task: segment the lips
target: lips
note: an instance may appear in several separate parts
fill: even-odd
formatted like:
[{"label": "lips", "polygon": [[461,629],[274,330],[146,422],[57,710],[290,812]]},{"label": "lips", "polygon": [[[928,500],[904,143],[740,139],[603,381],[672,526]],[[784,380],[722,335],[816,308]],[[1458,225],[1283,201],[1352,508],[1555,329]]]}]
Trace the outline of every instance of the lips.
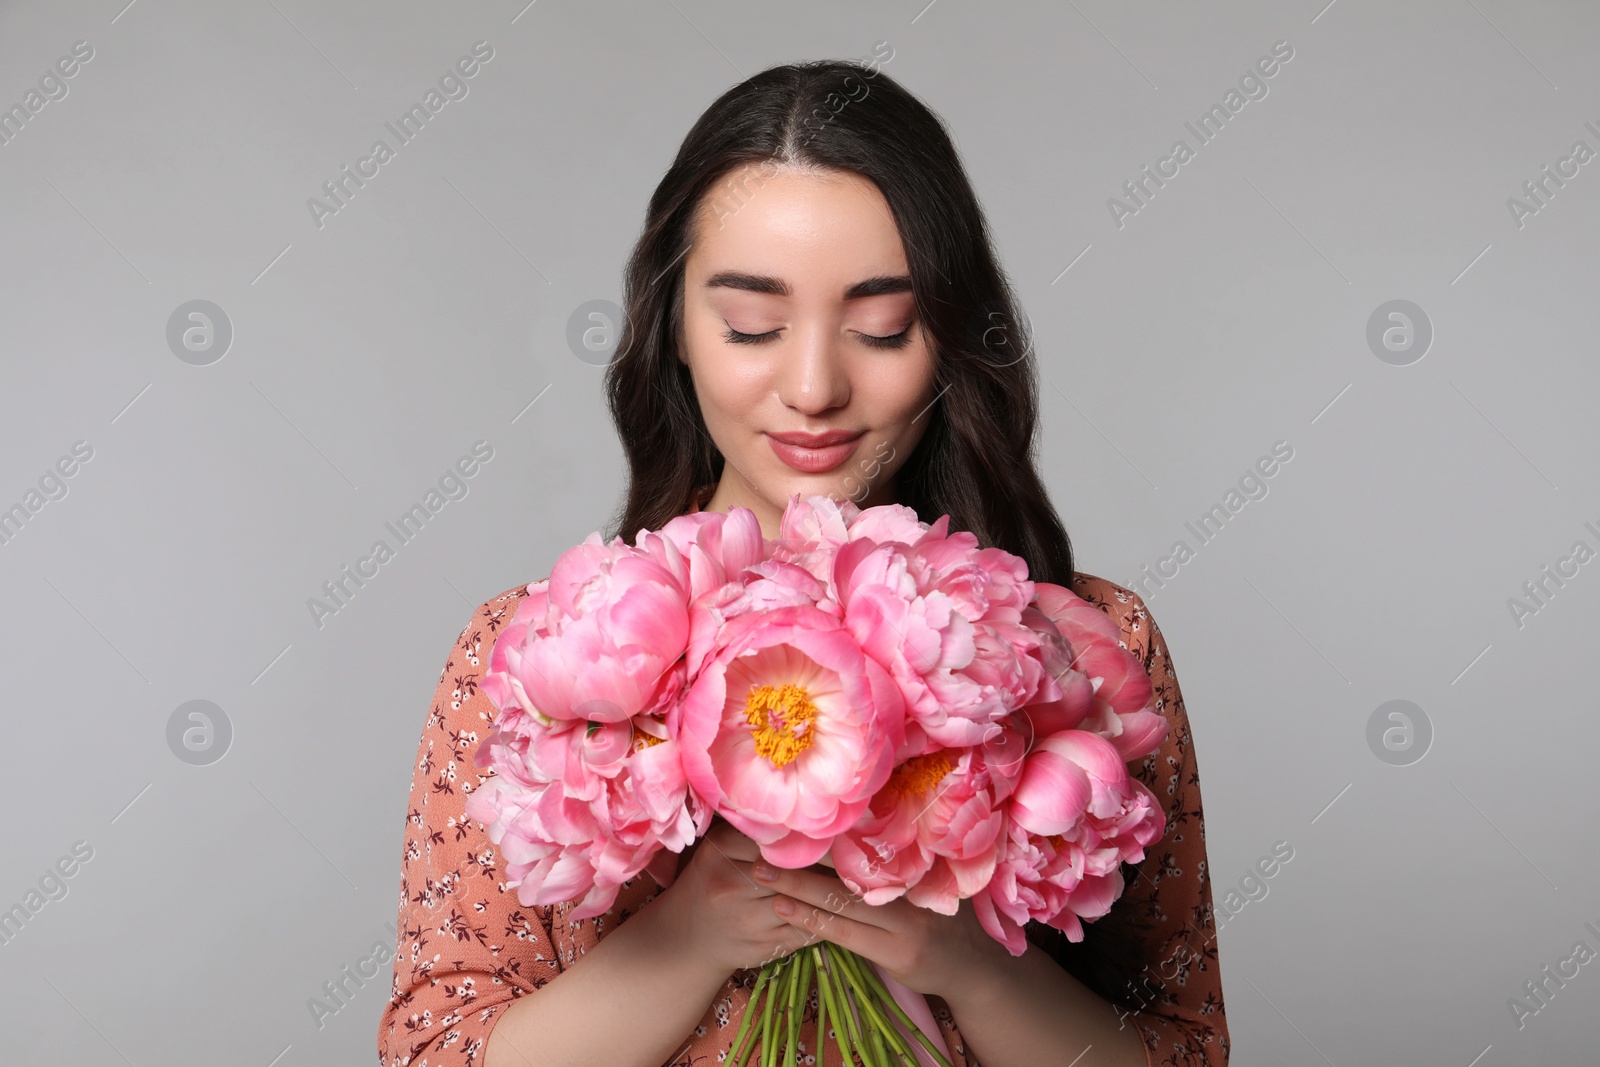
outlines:
[{"label": "lips", "polygon": [[780,460],[793,469],[806,473],[821,473],[834,469],[846,461],[855,450],[864,432],[832,431],[822,434],[787,433],[766,435],[769,445]]}]

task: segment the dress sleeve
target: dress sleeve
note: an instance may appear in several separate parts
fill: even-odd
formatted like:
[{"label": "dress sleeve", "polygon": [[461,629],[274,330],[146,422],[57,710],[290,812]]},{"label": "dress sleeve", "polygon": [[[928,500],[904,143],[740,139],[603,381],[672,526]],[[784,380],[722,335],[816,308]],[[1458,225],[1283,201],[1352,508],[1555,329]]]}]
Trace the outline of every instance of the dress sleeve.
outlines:
[{"label": "dress sleeve", "polygon": [[1165,640],[1141,597],[1129,592],[1130,604],[1122,624],[1124,643],[1143,663],[1153,682],[1155,709],[1167,717],[1170,729],[1158,750],[1134,768],[1135,775],[1164,803],[1168,824],[1163,838],[1148,849],[1137,878],[1125,889],[1126,904],[1144,920],[1140,936],[1147,967],[1128,1006],[1138,1009],[1127,1015],[1145,1044],[1148,1067],[1226,1067],[1230,1051],[1218,957],[1196,753],[1182,697]]},{"label": "dress sleeve", "polygon": [[514,889],[504,889],[497,873],[497,850],[480,824],[463,817],[465,798],[493,775],[492,769],[475,770],[474,755],[498,711],[477,685],[499,630],[511,621],[525,588],[520,586],[478,606],[447,658],[419,741],[404,831],[396,948],[390,997],[380,1018],[377,1039],[380,1067],[466,1067],[481,1064],[495,1016],[511,1001],[545,984],[562,970],[552,939],[549,908],[521,906]]}]

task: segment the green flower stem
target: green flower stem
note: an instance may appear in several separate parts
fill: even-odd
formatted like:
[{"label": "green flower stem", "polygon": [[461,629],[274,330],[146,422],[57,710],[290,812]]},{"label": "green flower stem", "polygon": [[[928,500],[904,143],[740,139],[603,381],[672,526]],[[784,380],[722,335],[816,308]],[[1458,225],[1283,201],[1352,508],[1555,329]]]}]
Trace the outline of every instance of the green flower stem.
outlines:
[{"label": "green flower stem", "polygon": [[776,998],[774,994],[777,989],[781,989],[786,976],[785,971],[786,958],[775,965],[778,973],[774,981],[774,988],[770,990],[762,1006],[761,1040],[762,1050],[762,1067],[773,1067],[771,1061],[772,1037],[772,1012]]},{"label": "green flower stem", "polygon": [[[844,979],[839,971],[838,954],[843,951],[832,945],[824,945],[824,955],[828,962],[828,970],[821,972],[831,1003],[831,1008],[839,1018],[834,1027],[840,1038],[842,1051],[846,1060],[845,1067],[854,1067],[854,1058],[859,1057],[862,1063],[871,1067],[870,1052],[863,1048],[856,1018],[851,1006]],[[835,951],[828,952],[829,947]]]},{"label": "green flower stem", "polygon": [[870,1037],[870,1019],[849,977],[848,965],[845,961],[845,950],[840,949],[836,956],[839,972],[839,997],[851,1021],[852,1034],[857,1053],[867,1067],[890,1067],[879,1054]]},{"label": "green flower stem", "polygon": [[729,1062],[732,1067],[743,1067],[752,1047],[746,1047],[745,1043],[748,1037],[753,1037],[754,1032],[751,1025],[754,1019],[754,1010],[772,974],[772,964],[763,966],[752,989],[749,1001],[734,1042],[734,1051],[730,1053]]},{"label": "green flower stem", "polygon": [[[803,980],[803,956],[796,952],[791,957],[790,980],[783,999],[778,1006],[779,1015],[775,1019],[774,1056],[774,1067],[793,1062],[793,1043],[795,1036],[796,1013],[795,1004]],[[778,1024],[780,1018],[783,1024],[780,1030]],[[782,1050],[781,1056],[779,1050],[780,1042]]]},{"label": "green flower stem", "polygon": [[805,958],[798,951],[795,955],[794,978],[789,981],[789,994],[784,1000],[784,1054],[781,1061],[788,1065],[795,1061],[795,1031],[800,1020],[800,1012],[795,1004],[800,996],[800,985],[807,981],[805,971]]},{"label": "green flower stem", "polygon": [[[888,1062],[889,1054],[885,1046],[884,1035],[878,1026],[874,1026],[869,1031],[869,1039],[873,1045],[876,1054],[881,1061]],[[896,1055],[897,1060],[903,1058]]]},{"label": "green flower stem", "polygon": [[890,1009],[909,1035],[913,1036],[943,1067],[954,1067],[904,1011],[869,964],[862,962],[859,967],[860,974],[874,990],[880,1003]]},{"label": "green flower stem", "polygon": [[799,962],[799,970],[790,1002],[789,1032],[784,1061],[786,1065],[794,1062],[794,1048],[799,1042],[801,1026],[805,1007],[809,1001],[813,983],[812,958],[808,952],[800,952],[796,954]]},{"label": "green flower stem", "polygon": [[942,1067],[953,1065],[899,1005],[869,961],[830,942],[822,941],[764,965],[757,977],[727,1061],[727,1067],[746,1067],[758,1039],[762,1048],[757,1067],[789,1067],[794,1061],[812,988],[817,989],[816,1058],[818,1067],[824,1067],[829,1020],[845,1067],[921,1067],[912,1043],[913,1038]]},{"label": "green flower stem", "polygon": [[[808,951],[818,988],[818,1009],[816,1023],[816,1049],[817,1067],[825,1067],[825,1049],[827,1041],[827,999],[821,987],[823,977],[820,948],[813,946]],[[852,1067],[847,1061],[841,1067]]]},{"label": "green flower stem", "polygon": [[829,1013],[833,1015],[836,1041],[841,1053],[843,1067],[854,1067],[852,1045],[846,1019],[839,1001],[835,994],[834,981],[831,975],[831,968],[824,945],[818,945],[816,949],[818,954],[817,973],[820,997],[827,1005]]},{"label": "green flower stem", "polygon": [[952,1067],[949,1061],[932,1043],[917,1025],[909,1017],[894,998],[879,977],[866,962],[857,960],[856,972],[865,983],[870,986],[876,995],[875,1002],[882,1008],[887,1008],[902,1025],[908,1035],[914,1036],[935,1059],[944,1067]]},{"label": "green flower stem", "polygon": [[880,1053],[880,1059],[887,1058],[887,1051],[882,1048],[885,1039],[892,1046],[897,1058],[902,1058],[909,1053],[909,1047],[895,1030],[878,1004],[876,993],[861,974],[861,961],[853,954],[842,954],[841,959],[841,969],[855,992],[855,1001],[870,1020],[863,1020],[863,1028],[872,1042],[875,1051]]}]

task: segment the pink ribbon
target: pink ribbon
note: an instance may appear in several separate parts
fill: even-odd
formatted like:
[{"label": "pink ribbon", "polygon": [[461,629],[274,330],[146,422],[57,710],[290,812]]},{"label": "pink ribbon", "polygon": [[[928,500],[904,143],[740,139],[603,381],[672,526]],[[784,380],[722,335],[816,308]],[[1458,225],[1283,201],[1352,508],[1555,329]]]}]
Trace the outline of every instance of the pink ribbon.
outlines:
[{"label": "pink ribbon", "polygon": [[[953,1062],[943,1035],[934,1018],[926,997],[903,985],[872,961],[866,960],[903,1011],[945,1056],[948,1061]],[[913,1035],[906,1034],[906,1038],[922,1067],[939,1067],[938,1062]],[[902,1029],[897,1020],[891,1019],[898,1029]]]}]

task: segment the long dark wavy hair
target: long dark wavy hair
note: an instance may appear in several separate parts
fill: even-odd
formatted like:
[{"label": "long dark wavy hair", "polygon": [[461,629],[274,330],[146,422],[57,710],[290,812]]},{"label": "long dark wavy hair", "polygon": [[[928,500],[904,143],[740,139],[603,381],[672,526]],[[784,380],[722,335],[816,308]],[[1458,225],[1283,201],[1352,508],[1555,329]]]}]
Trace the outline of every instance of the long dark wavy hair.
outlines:
[{"label": "long dark wavy hair", "polygon": [[[696,121],[651,197],[642,232],[627,264],[624,282],[625,320],[604,380],[607,399],[630,469],[626,495],[604,536],[628,541],[701,504],[701,491],[720,477],[724,460],[706,430],[688,367],[676,357],[682,317],[684,260],[693,238],[694,220],[707,196],[740,197],[726,179],[745,164],[788,165],[852,172],[875,183],[891,209],[907,256],[917,320],[932,349],[937,394],[924,435],[895,476],[896,499],[928,522],[948,513],[951,530],[971,531],[982,545],[1000,547],[1025,559],[1032,579],[1070,586],[1075,575],[1071,544],[1034,464],[1039,389],[1029,330],[992,247],[987,225],[968,177],[941,119],[873,63],[825,60],[770,67],[726,91]],[[1027,935],[1081,981],[1112,1001],[1126,1003],[1145,960],[1133,930],[1135,917],[1116,909],[1087,927],[1083,942],[1075,945],[1043,923],[1029,923]]]}]

